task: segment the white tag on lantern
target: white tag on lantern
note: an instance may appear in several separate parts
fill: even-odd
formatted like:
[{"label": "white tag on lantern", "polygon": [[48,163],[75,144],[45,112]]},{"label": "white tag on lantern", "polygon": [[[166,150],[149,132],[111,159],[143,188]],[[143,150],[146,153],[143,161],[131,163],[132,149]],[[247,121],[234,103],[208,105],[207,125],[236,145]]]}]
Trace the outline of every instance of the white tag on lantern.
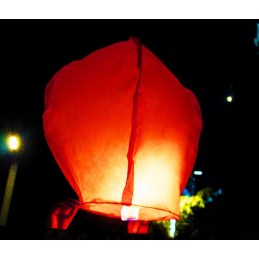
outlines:
[{"label": "white tag on lantern", "polygon": [[121,220],[125,221],[130,220],[138,220],[139,209],[138,207],[124,206],[123,206],[121,210]]}]

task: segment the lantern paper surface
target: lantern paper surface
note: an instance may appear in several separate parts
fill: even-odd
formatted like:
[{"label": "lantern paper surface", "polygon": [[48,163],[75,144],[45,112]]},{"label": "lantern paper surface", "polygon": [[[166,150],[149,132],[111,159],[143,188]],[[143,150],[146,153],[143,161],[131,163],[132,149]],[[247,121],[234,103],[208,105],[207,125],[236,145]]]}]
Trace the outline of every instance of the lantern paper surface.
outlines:
[{"label": "lantern paper surface", "polygon": [[[183,86],[158,58],[137,39],[131,38],[126,41],[119,42],[94,52],[79,61],[75,61],[64,67],[56,73],[47,86],[45,93],[45,110],[43,116],[43,123],[46,140],[54,157],[66,178],[78,196],[78,201],[75,206],[90,212],[117,218],[148,221],[159,220],[179,219],[179,199],[193,168],[197,155],[199,138],[202,128],[202,118],[199,104],[194,94]],[[64,207],[54,215],[67,214],[67,220],[62,228],[66,228],[75,213],[64,213]],[[57,222],[61,216],[57,216]],[[61,225],[55,222],[55,226]]]}]

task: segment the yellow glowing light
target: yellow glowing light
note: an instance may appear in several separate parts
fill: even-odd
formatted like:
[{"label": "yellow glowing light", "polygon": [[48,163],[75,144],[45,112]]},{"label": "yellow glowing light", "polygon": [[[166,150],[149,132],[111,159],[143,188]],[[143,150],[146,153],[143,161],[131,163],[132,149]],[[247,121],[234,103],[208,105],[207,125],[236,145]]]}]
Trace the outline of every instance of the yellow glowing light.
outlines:
[{"label": "yellow glowing light", "polygon": [[228,102],[232,102],[233,101],[233,97],[232,96],[228,96],[227,99]]},{"label": "yellow glowing light", "polygon": [[7,145],[9,150],[12,151],[18,151],[21,145],[21,141],[19,137],[16,135],[10,135],[7,139]]}]

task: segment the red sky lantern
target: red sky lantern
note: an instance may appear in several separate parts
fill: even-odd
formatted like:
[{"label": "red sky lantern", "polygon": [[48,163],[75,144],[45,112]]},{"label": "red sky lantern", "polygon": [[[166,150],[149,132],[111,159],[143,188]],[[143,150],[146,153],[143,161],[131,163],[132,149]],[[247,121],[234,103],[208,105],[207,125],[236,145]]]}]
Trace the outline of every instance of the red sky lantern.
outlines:
[{"label": "red sky lantern", "polygon": [[119,42],[94,52],[79,61],[74,61],[57,72],[47,86],[45,94],[45,109],[43,117],[44,132],[47,142],[54,157],[66,178],[78,196],[78,201],[64,204],[53,211],[51,227],[67,228],[78,208],[94,213],[124,220],[133,220],[146,221],[179,219],[179,199],[193,168],[197,155],[199,138],[202,130],[202,118],[199,104],[194,94],[183,86],[159,59],[137,39],[131,37],[128,41]]}]

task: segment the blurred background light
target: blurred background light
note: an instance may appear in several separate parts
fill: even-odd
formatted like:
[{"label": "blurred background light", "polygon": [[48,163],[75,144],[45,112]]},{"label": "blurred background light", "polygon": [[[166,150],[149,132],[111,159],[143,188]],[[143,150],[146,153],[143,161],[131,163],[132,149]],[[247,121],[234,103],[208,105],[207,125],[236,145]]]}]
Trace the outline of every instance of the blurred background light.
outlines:
[{"label": "blurred background light", "polygon": [[19,136],[17,135],[9,135],[7,138],[7,146],[10,152],[11,151],[18,151],[20,148],[21,144],[21,140]]},{"label": "blurred background light", "polygon": [[202,175],[203,174],[202,171],[194,171],[194,175]]},{"label": "blurred background light", "polygon": [[228,95],[226,99],[227,101],[228,102],[232,102],[233,100],[233,98],[230,94],[229,97]]}]

